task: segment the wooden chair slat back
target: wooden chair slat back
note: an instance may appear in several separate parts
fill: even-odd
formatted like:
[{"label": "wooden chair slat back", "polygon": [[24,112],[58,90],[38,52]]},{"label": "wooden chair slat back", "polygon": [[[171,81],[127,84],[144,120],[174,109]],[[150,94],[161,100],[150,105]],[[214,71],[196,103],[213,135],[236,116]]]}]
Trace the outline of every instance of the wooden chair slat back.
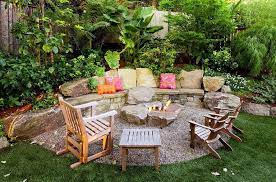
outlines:
[{"label": "wooden chair slat back", "polygon": [[224,128],[224,124],[230,119],[229,117],[229,113],[226,113],[226,114],[218,119],[213,126],[210,127],[214,129],[217,131],[211,131],[211,132],[208,137],[207,140],[212,140],[216,138],[220,131],[220,130]]},{"label": "wooden chair slat back", "polygon": [[237,117],[238,116],[242,106],[241,103],[235,110],[232,114],[232,116]]},{"label": "wooden chair slat back", "polygon": [[70,104],[66,102],[62,99],[59,99],[60,106],[63,113],[64,118],[68,129],[73,133],[80,136],[84,135],[86,133],[85,131],[85,127],[83,122],[82,115],[80,109],[77,109],[75,108]]}]

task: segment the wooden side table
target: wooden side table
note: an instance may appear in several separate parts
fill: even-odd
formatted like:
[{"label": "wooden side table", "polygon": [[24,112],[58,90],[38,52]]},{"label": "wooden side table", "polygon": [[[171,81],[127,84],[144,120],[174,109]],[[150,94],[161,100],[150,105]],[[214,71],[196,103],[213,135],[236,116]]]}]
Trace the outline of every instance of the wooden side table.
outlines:
[{"label": "wooden side table", "polygon": [[121,136],[120,145],[119,143],[121,156],[122,171],[126,171],[128,153],[129,148],[130,149],[153,149],[155,154],[155,166],[156,170],[159,170],[160,162],[160,151],[161,141],[160,136],[159,129],[124,129],[122,134]]}]

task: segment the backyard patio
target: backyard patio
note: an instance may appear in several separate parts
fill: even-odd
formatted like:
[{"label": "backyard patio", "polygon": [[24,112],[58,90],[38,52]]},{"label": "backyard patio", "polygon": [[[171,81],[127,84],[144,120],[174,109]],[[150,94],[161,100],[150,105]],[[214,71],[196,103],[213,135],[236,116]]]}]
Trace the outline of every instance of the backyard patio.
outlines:
[{"label": "backyard patio", "polygon": [[0,181],[192,181],[273,181],[276,177],[276,147],[275,143],[276,115],[276,18],[276,1],[270,0],[143,0],[139,1],[125,0],[92,0],[78,1],[58,0],[22,1],[13,0],[5,2],[0,0],[0,175]]},{"label": "backyard patio", "polygon": [[[274,146],[275,137],[274,132],[276,128],[275,119],[261,116],[255,116],[248,114],[240,114],[236,124],[245,131],[242,144],[235,141],[230,141],[230,145],[235,149],[231,152],[223,150],[219,150],[219,154],[222,156],[222,160],[215,160],[212,156],[207,156],[187,162],[179,162],[175,164],[162,165],[159,172],[155,171],[152,167],[128,167],[128,171],[122,174],[118,163],[110,165],[100,164],[96,161],[80,167],[72,171],[68,166],[76,159],[70,155],[59,157],[54,153],[44,149],[39,146],[26,143],[18,143],[6,151],[1,152],[0,159],[1,160],[0,171],[1,176],[10,175],[6,177],[2,177],[3,181],[35,181],[111,181],[142,181],[168,181],[173,179],[175,181],[263,181],[273,181],[275,178],[275,144]],[[211,175],[215,172],[219,172],[220,176]],[[227,168],[227,173],[223,170]]]}]

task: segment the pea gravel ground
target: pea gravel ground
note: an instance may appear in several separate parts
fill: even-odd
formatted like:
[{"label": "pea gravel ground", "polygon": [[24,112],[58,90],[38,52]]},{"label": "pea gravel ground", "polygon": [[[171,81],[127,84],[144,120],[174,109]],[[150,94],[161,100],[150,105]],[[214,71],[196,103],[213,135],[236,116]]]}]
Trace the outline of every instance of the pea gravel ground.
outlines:
[{"label": "pea gravel ground", "polygon": [[[195,149],[191,149],[189,146],[190,142],[189,125],[188,121],[192,120],[202,124],[205,114],[210,113],[210,110],[200,108],[196,108],[184,106],[184,107],[179,116],[179,118],[170,125],[160,130],[162,146],[160,152],[160,163],[165,164],[176,163],[182,161],[186,161],[201,157],[208,154],[206,150],[199,145],[196,145]],[[118,116],[115,120],[114,144],[114,149],[111,154],[96,160],[95,162],[102,163],[115,164],[119,164],[120,159],[119,150],[119,142],[122,131],[125,128],[144,128],[147,126],[139,126],[128,123],[124,121]],[[54,131],[47,132],[32,139],[32,143],[40,145],[48,149],[56,152],[57,151],[64,147],[65,127],[61,127]],[[128,158],[128,165],[154,165],[154,158],[153,151],[149,150],[130,150]],[[97,143],[90,146],[90,155],[100,150],[101,144]],[[222,146],[218,142],[213,148],[218,148]]]}]

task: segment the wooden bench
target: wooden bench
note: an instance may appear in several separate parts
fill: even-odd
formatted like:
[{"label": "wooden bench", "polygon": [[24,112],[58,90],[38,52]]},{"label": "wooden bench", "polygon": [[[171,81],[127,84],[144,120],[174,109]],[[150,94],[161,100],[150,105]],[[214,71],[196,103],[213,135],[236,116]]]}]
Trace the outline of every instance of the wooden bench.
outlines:
[{"label": "wooden bench", "polygon": [[159,163],[160,157],[160,151],[161,141],[160,136],[159,129],[124,129],[122,134],[121,136],[120,145],[119,143],[121,156],[122,171],[126,171],[128,152],[129,149],[153,149],[155,154],[155,166],[156,170],[159,170],[160,162]]}]

